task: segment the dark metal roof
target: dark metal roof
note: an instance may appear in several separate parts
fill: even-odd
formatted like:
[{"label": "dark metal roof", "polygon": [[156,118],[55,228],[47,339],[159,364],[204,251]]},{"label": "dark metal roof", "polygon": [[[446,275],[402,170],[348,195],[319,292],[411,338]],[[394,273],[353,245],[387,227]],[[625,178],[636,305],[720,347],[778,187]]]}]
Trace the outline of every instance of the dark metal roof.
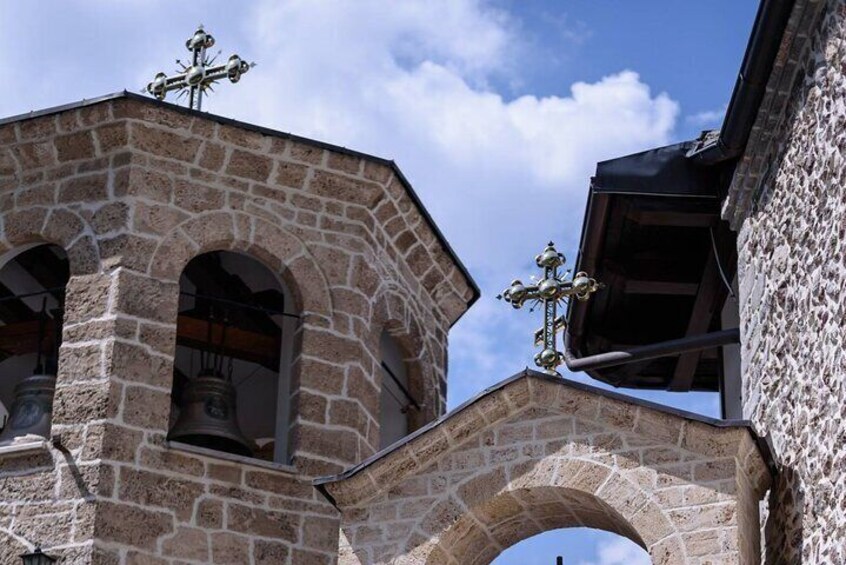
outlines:
[{"label": "dark metal roof", "polygon": [[433,219],[408,180],[394,161],[324,142],[307,138],[209,113],[191,109],[137,94],[125,90],[90,99],[21,114],[0,119],[0,125],[17,122],[90,106],[117,99],[126,99],[164,107],[172,111],[259,133],[264,135],[282,138],[379,163],[390,168],[403,185],[412,201],[420,212],[438,240],[464,277],[474,293],[467,303],[468,309],[477,301],[481,293],[477,284]]},{"label": "dark metal roof", "polygon": [[[689,141],[599,163],[590,188],[576,270],[585,271],[607,286],[587,301],[571,303],[568,313],[568,343],[578,358],[698,335],[721,329],[714,320],[726,290],[715,264],[731,279],[734,262],[734,236],[720,219],[720,194],[727,181],[727,167],[698,167],[685,156],[695,141]],[[719,386],[719,358],[714,350],[590,370],[592,377],[615,386],[638,388],[717,391]]]},{"label": "dark metal roof", "polygon": [[339,474],[315,479],[312,483],[319,488],[323,485],[343,480],[361,471],[402,448],[415,439],[425,434],[466,410],[484,398],[501,390],[519,379],[532,378],[551,382],[580,391],[650,409],[682,418],[703,423],[718,428],[746,428],[756,442],[764,460],[774,475],[778,474],[778,462],[768,438],[759,435],[752,422],[748,420],[734,420],[714,418],[645,400],[553,375],[536,371],[527,368],[523,371],[515,374],[482,391],[438,419],[419,429],[354,466]]}]

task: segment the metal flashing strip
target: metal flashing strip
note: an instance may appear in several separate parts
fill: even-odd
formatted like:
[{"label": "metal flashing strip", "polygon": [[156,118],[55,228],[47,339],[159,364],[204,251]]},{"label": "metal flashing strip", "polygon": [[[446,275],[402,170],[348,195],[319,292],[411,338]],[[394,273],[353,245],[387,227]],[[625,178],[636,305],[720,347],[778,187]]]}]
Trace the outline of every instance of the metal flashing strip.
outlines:
[{"label": "metal flashing strip", "polygon": [[0,458],[27,455],[37,452],[43,451],[48,452],[48,444],[46,439],[36,439],[20,443],[13,443],[8,445],[0,446]]},{"label": "metal flashing strip", "polygon": [[672,415],[684,419],[695,421],[718,428],[746,428],[756,443],[766,464],[774,477],[780,470],[769,438],[760,436],[750,420],[727,420],[710,417],[654,402],[633,397],[613,391],[564,378],[560,376],[543,373],[526,368],[522,371],[487,388],[436,420],[419,429],[354,466],[336,475],[318,478],[313,481],[313,485],[322,490],[324,485],[344,480],[358,473],[394,452],[399,450],[421,436],[467,409],[480,400],[523,378],[533,378],[556,383],[576,390]]},{"label": "metal flashing strip", "polygon": [[[353,150],[348,148],[245,122],[160,101],[124,90],[90,99],[53,107],[0,119],[0,126],[82,108],[113,100],[126,99],[166,108],[179,113],[209,120],[269,136],[286,139],[343,154],[364,159],[387,166],[399,180],[414,204],[446,252],[465,279],[472,291],[472,296],[466,303],[468,309],[481,297],[480,288],[437,225],[408,180],[399,168],[395,161]],[[452,322],[453,326],[464,314]]]}]

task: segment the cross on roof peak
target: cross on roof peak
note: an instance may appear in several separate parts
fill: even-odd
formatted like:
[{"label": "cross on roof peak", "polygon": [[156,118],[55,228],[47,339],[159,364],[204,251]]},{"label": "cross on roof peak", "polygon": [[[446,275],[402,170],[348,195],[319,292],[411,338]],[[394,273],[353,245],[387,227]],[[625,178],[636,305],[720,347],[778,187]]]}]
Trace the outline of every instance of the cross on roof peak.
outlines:
[{"label": "cross on roof peak", "polygon": [[163,72],[159,72],[147,86],[146,91],[162,101],[168,92],[176,90],[180,92],[178,98],[188,95],[189,103],[189,108],[201,110],[203,94],[208,91],[213,91],[213,85],[222,79],[227,78],[233,83],[238,82],[241,76],[256,64],[246,63],[236,54],[231,55],[224,64],[214,65],[216,59],[220,55],[220,51],[212,57],[208,57],[207,50],[215,45],[215,38],[204,30],[202,23],[186,42],[186,48],[193,54],[189,65],[177,58],[176,63],[181,67],[176,75],[169,77]]},{"label": "cross on roof peak", "polygon": [[558,269],[564,265],[566,260],[563,254],[557,251],[551,240],[541,253],[535,257],[535,264],[543,270],[543,278],[531,284],[524,284],[517,278],[497,298],[504,300],[517,310],[527,303],[531,303],[531,312],[542,303],[544,311],[544,322],[542,327],[535,332],[535,344],[544,347],[535,357],[535,363],[549,373],[557,374],[556,368],[562,363],[563,355],[557,348],[556,334],[566,328],[566,318],[557,315],[557,308],[573,297],[582,301],[588,300],[591,295],[604,286],[583,272],[578,272],[572,279],[568,279],[569,269],[560,275]]}]

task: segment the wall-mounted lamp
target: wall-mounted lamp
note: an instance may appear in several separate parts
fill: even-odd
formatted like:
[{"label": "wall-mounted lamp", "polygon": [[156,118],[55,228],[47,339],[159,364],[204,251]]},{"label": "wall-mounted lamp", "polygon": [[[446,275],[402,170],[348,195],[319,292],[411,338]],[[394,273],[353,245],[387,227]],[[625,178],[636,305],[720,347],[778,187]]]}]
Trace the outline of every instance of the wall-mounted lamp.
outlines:
[{"label": "wall-mounted lamp", "polygon": [[57,562],[57,558],[55,558],[43,553],[40,547],[36,547],[33,552],[25,553],[20,556],[24,565],[50,565]]}]

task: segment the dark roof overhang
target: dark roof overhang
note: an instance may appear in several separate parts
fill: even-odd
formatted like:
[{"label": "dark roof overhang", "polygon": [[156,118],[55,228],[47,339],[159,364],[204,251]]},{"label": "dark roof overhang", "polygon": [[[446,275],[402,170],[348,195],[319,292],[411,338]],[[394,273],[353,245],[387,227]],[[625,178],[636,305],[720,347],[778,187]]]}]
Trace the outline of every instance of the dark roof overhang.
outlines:
[{"label": "dark roof overhang", "polygon": [[[585,302],[573,302],[568,312],[568,344],[574,356],[584,357],[699,336],[720,329],[719,310],[725,299],[736,261],[735,236],[720,218],[721,196],[731,170],[728,166],[699,167],[686,156],[695,141],[689,141],[599,163],[590,188],[576,269],[585,271],[607,286]],[[719,386],[719,354],[712,348],[587,370],[592,377],[618,387],[717,391]]]},{"label": "dark roof overhang", "polygon": [[676,390],[719,390],[719,350],[712,348],[602,367],[604,358],[642,358],[648,351],[687,347],[695,341],[708,342],[720,330],[719,307],[724,301],[736,267],[736,236],[720,218],[720,211],[737,159],[743,154],[775,63],[786,55],[780,51],[795,6],[796,0],[761,0],[721,130],[705,133],[698,139],[599,163],[590,188],[577,266],[608,286],[586,303],[574,303],[568,312],[568,365],[584,367],[592,377],[616,386]]}]

